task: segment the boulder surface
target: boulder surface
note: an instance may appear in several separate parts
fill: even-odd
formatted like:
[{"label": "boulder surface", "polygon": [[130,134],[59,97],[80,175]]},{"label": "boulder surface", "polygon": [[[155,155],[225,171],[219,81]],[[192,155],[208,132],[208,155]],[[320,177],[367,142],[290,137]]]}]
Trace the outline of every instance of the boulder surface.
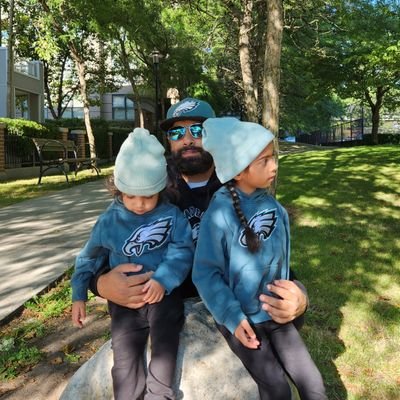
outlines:
[{"label": "boulder surface", "polygon": [[[190,400],[255,400],[259,399],[256,385],[240,361],[231,351],[222,336],[216,328],[213,320],[201,301],[187,301],[185,307],[186,321],[182,332],[178,356],[176,376],[174,386],[177,400],[181,399]],[[100,348],[98,352],[77,371],[70,380],[59,400],[113,400],[111,370],[113,362],[110,340]]]}]

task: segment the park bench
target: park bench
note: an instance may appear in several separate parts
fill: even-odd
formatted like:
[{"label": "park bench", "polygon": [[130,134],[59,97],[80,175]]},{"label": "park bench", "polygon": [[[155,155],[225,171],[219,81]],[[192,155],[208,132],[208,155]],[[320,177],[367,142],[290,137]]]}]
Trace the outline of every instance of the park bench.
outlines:
[{"label": "park bench", "polygon": [[83,157],[78,157],[78,148],[72,140],[63,141],[54,139],[40,138],[31,138],[34,144],[38,154],[40,166],[40,168],[38,184],[40,184],[45,172],[51,169],[58,169],[65,176],[67,183],[69,183],[68,174],[65,166],[68,165],[68,170],[73,170],[76,176],[79,171],[85,168],[95,170],[98,176],[100,171],[96,164],[98,160],[97,158]]}]

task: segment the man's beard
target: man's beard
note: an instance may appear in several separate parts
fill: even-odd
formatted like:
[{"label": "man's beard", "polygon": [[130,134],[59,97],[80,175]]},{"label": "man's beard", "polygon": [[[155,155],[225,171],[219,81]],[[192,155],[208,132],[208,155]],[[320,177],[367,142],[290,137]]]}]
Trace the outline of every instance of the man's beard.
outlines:
[{"label": "man's beard", "polygon": [[[193,146],[189,146],[172,153],[172,157],[179,172],[184,175],[190,176],[206,172],[211,168],[213,164],[213,160],[211,154],[205,151],[200,147]],[[188,150],[194,150],[198,151],[198,154],[192,157],[183,157],[182,154]]]}]

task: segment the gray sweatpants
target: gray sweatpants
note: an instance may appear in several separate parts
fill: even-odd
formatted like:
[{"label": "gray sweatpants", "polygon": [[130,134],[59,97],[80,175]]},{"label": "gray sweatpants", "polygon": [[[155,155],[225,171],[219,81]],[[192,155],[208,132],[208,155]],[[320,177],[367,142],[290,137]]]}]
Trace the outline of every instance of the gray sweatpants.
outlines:
[{"label": "gray sweatpants", "polygon": [[[183,311],[183,302],[178,292],[176,291],[167,296],[159,303],[146,305],[136,310],[125,308],[109,302],[109,310],[111,317],[111,332],[114,363],[112,370],[114,396],[115,400],[136,400],[143,399],[147,400],[176,399],[172,389],[175,372],[177,352],[179,343],[179,334],[182,328],[184,320]],[[145,359],[145,351],[149,334],[151,339],[151,357],[146,376]]]},{"label": "gray sweatpants", "polygon": [[257,384],[261,400],[291,400],[291,395],[290,387],[285,376],[285,371],[297,388],[302,400],[327,400],[325,389],[321,375],[313,361],[299,333],[293,323],[283,324],[278,324],[272,321],[263,322],[252,326],[260,343],[259,349],[249,349],[242,345],[240,341],[223,326],[217,323],[217,327],[224,337],[232,351],[237,355]]}]

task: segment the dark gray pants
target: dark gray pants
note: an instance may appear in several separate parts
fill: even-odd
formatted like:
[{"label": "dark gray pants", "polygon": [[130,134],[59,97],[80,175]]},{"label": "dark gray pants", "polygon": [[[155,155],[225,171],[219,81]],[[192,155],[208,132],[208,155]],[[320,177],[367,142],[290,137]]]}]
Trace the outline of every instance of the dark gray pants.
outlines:
[{"label": "dark gray pants", "polygon": [[257,350],[249,349],[242,345],[238,339],[223,326],[217,324],[217,327],[224,337],[232,351],[237,355],[257,384],[261,400],[291,400],[291,391],[285,375],[285,371],[297,388],[302,400],[327,400],[324,386],[321,375],[313,361],[299,333],[292,323],[282,325],[271,321],[252,326],[261,345]]},{"label": "dark gray pants", "polygon": [[[174,292],[170,295],[165,296],[161,302],[144,306],[137,310],[128,309],[109,302],[109,309],[111,317],[111,331],[114,362],[112,372],[114,395],[115,400],[137,400],[141,399],[150,400],[171,400],[175,399],[172,387],[175,372],[177,352],[179,343],[179,335],[184,322],[183,309],[183,302],[178,292]],[[151,339],[151,359],[149,364],[146,379],[145,356],[146,345],[149,335]]]}]

